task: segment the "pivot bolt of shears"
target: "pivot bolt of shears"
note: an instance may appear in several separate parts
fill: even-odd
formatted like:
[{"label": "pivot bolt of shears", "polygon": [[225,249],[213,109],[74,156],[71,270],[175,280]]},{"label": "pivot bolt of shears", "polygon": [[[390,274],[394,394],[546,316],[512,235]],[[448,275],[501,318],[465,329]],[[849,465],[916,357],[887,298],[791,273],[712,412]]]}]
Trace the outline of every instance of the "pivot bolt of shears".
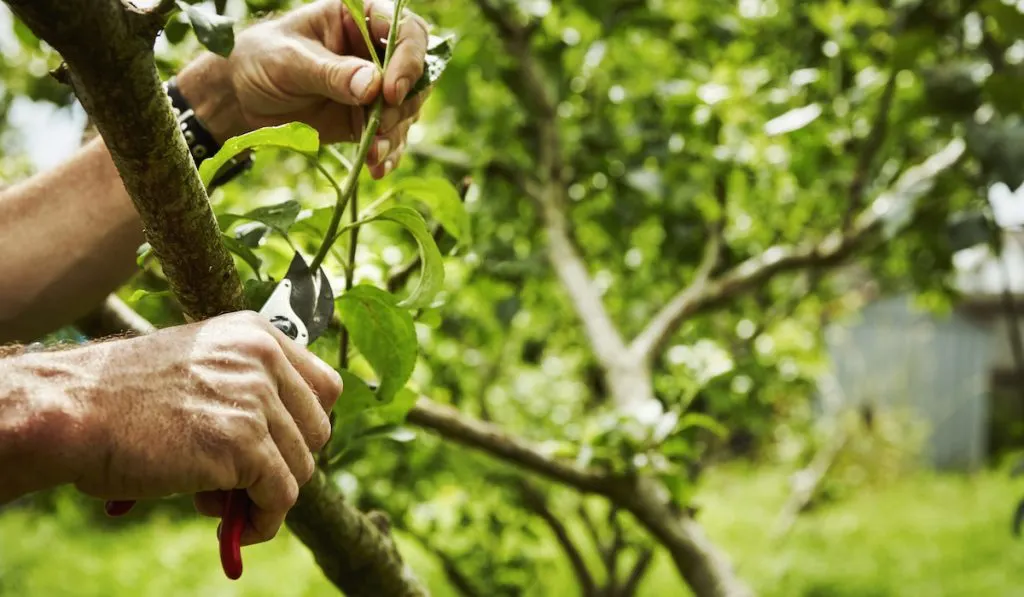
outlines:
[{"label": "pivot bolt of shears", "polygon": [[293,340],[297,339],[299,332],[298,326],[287,317],[278,315],[271,318],[269,322],[286,335]]}]

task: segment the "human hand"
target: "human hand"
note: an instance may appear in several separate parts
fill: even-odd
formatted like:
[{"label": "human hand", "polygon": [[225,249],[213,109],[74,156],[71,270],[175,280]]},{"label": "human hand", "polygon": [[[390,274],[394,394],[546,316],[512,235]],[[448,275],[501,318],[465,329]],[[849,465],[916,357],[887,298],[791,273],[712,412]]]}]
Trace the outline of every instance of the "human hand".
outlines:
[{"label": "human hand", "polygon": [[[219,141],[261,127],[299,121],[316,128],[325,143],[359,140],[366,120],[366,108],[383,92],[385,104],[378,133],[367,160],[372,176],[379,179],[395,168],[403,152],[409,128],[417,118],[428,93],[421,93],[404,102],[410,89],[422,75],[428,39],[428,26],[423,19],[408,11],[400,22],[395,52],[383,78],[373,62],[355,21],[339,0],[321,0],[304,6],[276,20],[260,23],[238,34],[232,54],[226,59],[209,53],[182,71],[178,78],[179,88],[195,109],[197,116]],[[391,0],[363,0],[372,40],[387,39],[395,7]]]},{"label": "human hand", "polygon": [[84,493],[107,500],[133,500],[194,492],[197,510],[208,516],[221,516],[225,490],[247,489],[252,504],[249,525],[242,537],[243,546],[272,539],[297,499],[299,488],[310,480],[315,470],[314,454],[327,443],[331,431],[327,414],[343,389],[339,374],[255,313],[244,311],[161,331],[142,337],[96,344],[47,356],[64,360],[74,373],[61,381],[79,405],[78,431],[74,436],[74,483]]}]

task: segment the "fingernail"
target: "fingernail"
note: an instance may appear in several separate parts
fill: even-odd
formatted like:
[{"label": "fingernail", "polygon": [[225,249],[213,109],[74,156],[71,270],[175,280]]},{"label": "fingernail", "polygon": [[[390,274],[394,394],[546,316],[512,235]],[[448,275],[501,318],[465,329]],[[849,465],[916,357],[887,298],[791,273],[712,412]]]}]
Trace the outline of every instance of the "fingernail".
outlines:
[{"label": "fingernail", "polygon": [[396,91],[398,103],[402,103],[409,91],[410,86],[408,78],[402,78],[397,82],[396,87]]},{"label": "fingernail", "polygon": [[385,162],[384,167],[384,175],[387,176],[391,172],[394,167],[394,161],[392,158],[388,158]]},{"label": "fingernail", "polygon": [[376,157],[378,162],[386,157],[390,154],[391,144],[389,138],[383,137],[377,140],[375,145]]},{"label": "fingernail", "polygon": [[350,82],[350,88],[351,92],[356,99],[360,101],[364,101],[369,90],[374,80],[376,69],[372,66],[364,66],[357,71],[353,76]]}]

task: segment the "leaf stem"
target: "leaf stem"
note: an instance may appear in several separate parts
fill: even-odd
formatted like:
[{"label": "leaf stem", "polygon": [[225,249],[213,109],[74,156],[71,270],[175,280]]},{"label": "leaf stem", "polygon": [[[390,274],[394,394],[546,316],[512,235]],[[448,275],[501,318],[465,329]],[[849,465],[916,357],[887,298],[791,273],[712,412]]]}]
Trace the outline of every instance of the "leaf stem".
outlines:
[{"label": "leaf stem", "polygon": [[369,120],[361,138],[356,157],[339,191],[336,205],[324,240],[310,267],[311,271],[317,271],[330,249],[335,240],[342,215],[358,184],[358,179],[364,165],[380,124],[383,107],[383,97],[379,97],[375,102],[371,112]]},{"label": "leaf stem", "polygon": [[[310,267],[311,271],[317,271],[336,240],[336,236],[342,215],[350,199],[354,197],[359,177],[364,165],[380,124],[384,103],[383,92],[375,101],[366,126],[361,137],[356,157],[339,192],[334,212],[323,242]],[[395,9],[388,37],[382,73],[386,73],[396,45],[401,13],[408,1],[398,0],[395,4]],[[336,158],[340,157],[332,153],[329,147],[327,152]],[[358,214],[353,210],[353,223]],[[349,252],[355,251],[353,246]],[[353,268],[355,263],[349,263]]]},{"label": "leaf stem", "polygon": [[[345,282],[344,287],[346,291],[352,288],[354,281],[354,275],[356,254],[358,239],[359,226],[351,226],[351,236],[349,248],[348,259],[350,266],[346,271]],[[348,330],[346,326],[342,326],[340,342],[339,357],[340,366],[343,368],[348,368],[348,358],[350,339]],[[351,206],[351,220],[354,225],[358,217],[358,193],[354,193],[352,197]]]}]

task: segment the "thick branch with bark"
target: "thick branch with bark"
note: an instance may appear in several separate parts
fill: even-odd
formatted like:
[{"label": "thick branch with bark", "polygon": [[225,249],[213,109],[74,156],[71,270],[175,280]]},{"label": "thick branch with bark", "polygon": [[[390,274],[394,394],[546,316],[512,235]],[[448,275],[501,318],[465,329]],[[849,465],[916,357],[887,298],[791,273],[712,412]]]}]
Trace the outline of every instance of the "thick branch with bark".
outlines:
[{"label": "thick branch with bark", "polygon": [[[207,196],[161,84],[154,61],[153,44],[171,2],[161,1],[154,10],[142,11],[119,0],[6,0],[13,11],[40,38],[59,51],[65,63],[62,71],[103,140],[142,221],[146,235],[185,314],[197,320],[245,308],[241,286],[231,256],[225,248]],[[428,594],[407,572],[390,538],[379,533],[365,516],[342,500],[321,475],[303,487],[298,503],[287,518],[290,526],[311,549],[330,580],[349,595],[410,597]],[[119,333],[134,327],[140,334],[153,331],[115,301],[108,301],[103,310],[88,323],[95,328],[122,319]]]},{"label": "thick branch with bark", "polygon": [[56,49],[64,60],[68,81],[99,132],[143,222],[146,237],[160,261],[174,294],[189,317],[196,320],[236,310],[243,304],[241,287],[231,256],[220,240],[220,231],[209,205],[207,196],[162,88],[154,61],[153,46],[160,17],[151,12],[141,12],[118,0],[70,1],[6,0],[16,15],[25,22],[34,33]]}]

